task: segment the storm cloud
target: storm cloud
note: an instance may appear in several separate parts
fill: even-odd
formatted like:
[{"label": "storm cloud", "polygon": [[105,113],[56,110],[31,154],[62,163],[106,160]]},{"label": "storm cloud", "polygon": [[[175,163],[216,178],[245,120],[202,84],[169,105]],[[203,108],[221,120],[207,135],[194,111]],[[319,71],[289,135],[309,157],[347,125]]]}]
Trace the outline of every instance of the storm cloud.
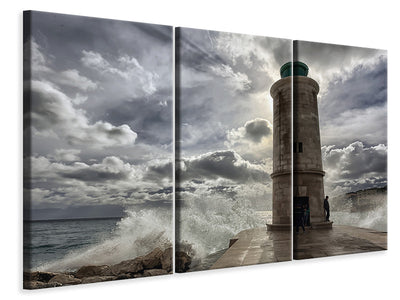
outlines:
[{"label": "storm cloud", "polygon": [[268,120],[257,118],[256,119],[246,122],[243,127],[237,129],[231,130],[228,134],[228,139],[234,143],[236,140],[247,139],[255,143],[261,143],[262,138],[266,138],[271,136],[272,132],[272,124]]},{"label": "storm cloud", "polygon": [[265,182],[270,180],[269,175],[263,166],[252,164],[233,151],[227,150],[205,153],[197,157],[193,157],[182,160],[180,165],[181,177],[183,180],[207,178],[210,179],[216,179],[220,177],[240,183],[251,182]]},{"label": "storm cloud", "polygon": [[24,36],[25,66],[30,70],[31,78],[25,78],[26,94],[25,134],[30,137],[31,145],[28,152],[24,153],[24,165],[27,170],[24,183],[24,193],[28,195],[33,209],[41,209],[42,215],[48,210],[54,216],[57,209],[61,210],[92,206],[101,211],[100,206],[120,208],[127,205],[141,205],[171,202],[172,172],[172,28],[167,26],[147,24],[38,12],[33,12],[31,22],[31,36]]}]

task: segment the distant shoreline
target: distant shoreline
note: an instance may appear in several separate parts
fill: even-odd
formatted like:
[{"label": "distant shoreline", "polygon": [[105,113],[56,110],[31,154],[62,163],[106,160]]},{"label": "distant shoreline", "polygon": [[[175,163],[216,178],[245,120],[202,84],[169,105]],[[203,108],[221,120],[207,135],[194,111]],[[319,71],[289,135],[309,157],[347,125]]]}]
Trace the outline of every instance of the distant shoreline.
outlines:
[{"label": "distant shoreline", "polygon": [[66,221],[81,221],[98,220],[102,220],[121,219],[124,217],[122,216],[120,217],[98,217],[80,218],[71,218],[53,219],[40,219],[36,220],[24,219],[23,222],[42,222],[57,221],[61,221],[59,222]]}]

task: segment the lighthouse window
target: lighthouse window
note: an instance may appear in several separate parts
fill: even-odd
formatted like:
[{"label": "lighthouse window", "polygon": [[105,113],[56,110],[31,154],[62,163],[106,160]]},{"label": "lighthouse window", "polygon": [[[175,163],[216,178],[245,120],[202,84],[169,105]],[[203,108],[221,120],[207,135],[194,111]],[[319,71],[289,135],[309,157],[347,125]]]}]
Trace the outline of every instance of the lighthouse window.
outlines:
[{"label": "lighthouse window", "polygon": [[302,142],[294,142],[293,145],[293,153],[302,153],[303,151],[303,147]]}]

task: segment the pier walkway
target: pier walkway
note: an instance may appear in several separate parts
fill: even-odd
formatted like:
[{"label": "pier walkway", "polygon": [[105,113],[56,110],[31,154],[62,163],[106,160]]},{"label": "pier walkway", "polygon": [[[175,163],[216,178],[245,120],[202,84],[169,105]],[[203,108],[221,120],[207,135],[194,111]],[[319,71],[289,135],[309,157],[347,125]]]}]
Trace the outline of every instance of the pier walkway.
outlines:
[{"label": "pier walkway", "polygon": [[[308,229],[304,232],[295,233],[293,237],[294,248],[293,255],[293,259],[302,259],[368,252],[386,250],[387,248],[387,233],[356,227],[340,225],[335,225],[330,229]],[[266,227],[261,227],[242,231],[230,240],[230,247],[214,264],[210,269],[215,269],[275,262],[288,261],[292,260],[292,236],[290,231],[267,231]]]},{"label": "pier walkway", "polygon": [[291,248],[291,233],[288,231],[273,231],[267,232],[266,227],[245,230],[236,235],[230,242],[231,246],[216,262],[210,269],[214,269],[250,265],[265,263],[285,261],[291,260]]}]

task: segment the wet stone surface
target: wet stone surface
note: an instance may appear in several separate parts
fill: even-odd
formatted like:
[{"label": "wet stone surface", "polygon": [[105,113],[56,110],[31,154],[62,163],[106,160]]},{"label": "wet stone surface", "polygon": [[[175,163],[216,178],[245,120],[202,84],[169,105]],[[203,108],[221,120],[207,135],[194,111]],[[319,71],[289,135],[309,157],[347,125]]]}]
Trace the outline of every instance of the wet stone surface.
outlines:
[{"label": "wet stone surface", "polygon": [[[306,228],[306,232],[293,233],[293,260],[303,259],[316,258],[340,255],[352,254],[387,250],[387,233],[368,229],[349,226],[337,225],[333,225],[332,229],[316,229]],[[292,257],[292,233],[289,231],[267,231],[266,227],[259,228],[245,230],[236,235],[231,241],[235,240],[222,256],[212,265],[210,269],[216,269],[285,261],[290,261]]]},{"label": "wet stone surface", "polygon": [[292,247],[291,242],[291,235],[290,231],[269,231],[264,227],[260,228],[250,229],[242,231],[231,240],[238,239],[231,246],[216,262],[210,269],[215,269],[250,265],[267,263],[285,261],[291,261],[291,251]]},{"label": "wet stone surface", "polygon": [[362,253],[367,252],[387,250],[387,232],[380,232],[369,229],[340,225],[333,225],[332,229],[327,229],[315,230],[309,229],[304,232],[294,233],[293,240],[294,246],[293,259],[304,259],[340,255]]}]

